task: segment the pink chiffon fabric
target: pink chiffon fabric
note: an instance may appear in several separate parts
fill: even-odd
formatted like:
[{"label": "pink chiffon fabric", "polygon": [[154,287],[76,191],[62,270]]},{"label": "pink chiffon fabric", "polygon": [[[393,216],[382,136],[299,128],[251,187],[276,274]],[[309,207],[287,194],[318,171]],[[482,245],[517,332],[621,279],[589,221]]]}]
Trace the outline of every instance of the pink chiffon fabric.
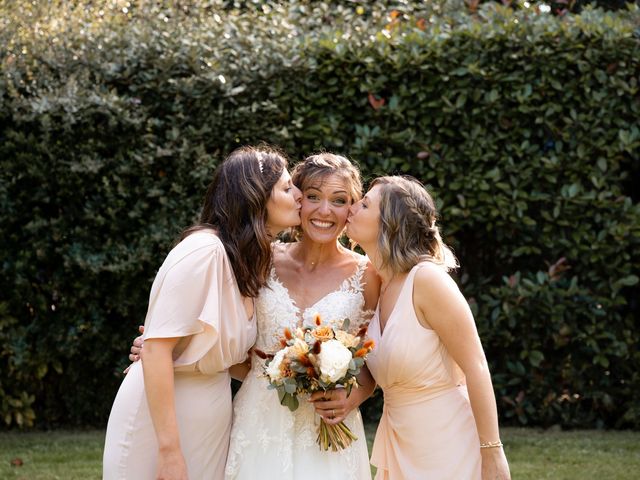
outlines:
[{"label": "pink chiffon fabric", "polygon": [[472,480],[481,478],[481,461],[478,436],[462,372],[447,352],[435,331],[424,327],[418,321],[413,304],[413,287],[415,274],[420,267],[419,263],[408,274],[396,304],[386,324],[384,332],[380,331],[379,311],[377,311],[369,327],[369,336],[377,343],[367,360],[368,367],[384,394],[384,407],[373,446],[371,463],[377,467],[376,480]]},{"label": "pink chiffon fabric", "polygon": [[[228,450],[232,413],[229,367],[244,360],[256,337],[255,318],[249,319],[228,258],[220,239],[211,231],[202,231],[189,235],[170,252],[157,274],[151,290],[145,325],[145,339],[181,337],[174,354],[175,401],[181,448],[187,464],[189,479],[222,479]],[[142,362],[136,362],[125,378],[117,394],[108,422],[103,460],[103,479],[155,479],[158,445],[145,394]]]}]

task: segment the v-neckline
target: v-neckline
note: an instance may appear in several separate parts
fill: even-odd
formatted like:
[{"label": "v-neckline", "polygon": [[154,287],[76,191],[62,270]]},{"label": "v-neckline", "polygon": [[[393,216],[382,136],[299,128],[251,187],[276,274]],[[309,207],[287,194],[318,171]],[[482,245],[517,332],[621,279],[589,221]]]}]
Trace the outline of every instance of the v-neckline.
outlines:
[{"label": "v-neckline", "polygon": [[407,283],[415,265],[408,273],[406,277],[403,281],[402,287],[400,289],[398,296],[392,309],[385,322],[384,329],[382,326],[380,311],[380,297],[376,306],[376,311],[378,322],[378,330],[380,337],[381,341],[385,332],[386,332],[390,322],[394,315],[398,307],[399,301],[407,285]]},{"label": "v-neckline", "polygon": [[356,275],[357,275],[361,265],[358,264],[354,273],[340,282],[339,286],[324,295],[311,305],[303,309],[296,302],[291,295],[288,289],[278,276],[274,265],[272,268],[272,277],[281,287],[284,291],[292,307],[297,311],[299,323],[304,322],[304,313],[311,309],[317,305],[330,295],[343,291],[345,291],[343,287],[345,283]]}]

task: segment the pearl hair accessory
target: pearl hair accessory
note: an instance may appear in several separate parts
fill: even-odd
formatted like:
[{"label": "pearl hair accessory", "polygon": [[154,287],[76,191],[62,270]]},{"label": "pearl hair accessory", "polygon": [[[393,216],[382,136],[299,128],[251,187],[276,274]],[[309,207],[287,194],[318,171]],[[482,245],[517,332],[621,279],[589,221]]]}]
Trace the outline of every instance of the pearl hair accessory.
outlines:
[{"label": "pearl hair accessory", "polygon": [[261,152],[256,152],[256,155],[258,160],[260,173],[263,174],[263,158],[262,160],[263,153]]}]

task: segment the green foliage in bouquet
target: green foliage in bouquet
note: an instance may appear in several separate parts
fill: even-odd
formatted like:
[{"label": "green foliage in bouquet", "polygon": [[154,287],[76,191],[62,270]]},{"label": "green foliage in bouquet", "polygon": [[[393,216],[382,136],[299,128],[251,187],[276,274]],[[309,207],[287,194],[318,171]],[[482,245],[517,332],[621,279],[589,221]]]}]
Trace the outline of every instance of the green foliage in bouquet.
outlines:
[{"label": "green foliage in bouquet", "polygon": [[279,400],[281,405],[288,407],[291,412],[295,411],[299,406],[299,401],[297,397],[297,385],[295,380],[288,378],[284,379],[282,384],[276,386],[272,384],[268,385],[270,389],[276,389],[277,391]]}]

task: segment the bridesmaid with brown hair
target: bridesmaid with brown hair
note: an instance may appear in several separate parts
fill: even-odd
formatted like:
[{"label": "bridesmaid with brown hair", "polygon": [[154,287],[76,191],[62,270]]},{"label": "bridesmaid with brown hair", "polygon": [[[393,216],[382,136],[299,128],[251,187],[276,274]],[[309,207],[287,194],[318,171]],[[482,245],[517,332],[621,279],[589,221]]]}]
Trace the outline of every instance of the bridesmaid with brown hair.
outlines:
[{"label": "bridesmaid with brown hair", "polygon": [[375,180],[364,198],[352,206],[347,225],[347,234],[364,249],[381,277],[382,283],[378,306],[368,332],[377,345],[367,358],[367,366],[384,394],[384,408],[374,443],[371,461],[377,468],[376,480],[443,479],[509,480],[510,476],[508,464],[500,440],[495,398],[488,366],[472,315],[467,303],[448,271],[457,265],[452,252],[442,241],[436,221],[437,213],[432,198],[417,180],[404,177],[382,177]]},{"label": "bridesmaid with brown hair", "polygon": [[145,346],[141,361],[132,366],[117,394],[108,423],[103,462],[103,479],[223,479],[231,426],[232,409],[229,367],[243,361],[256,336],[254,300],[268,279],[272,262],[271,241],[278,232],[300,223],[300,192],[292,183],[285,158],[273,149],[245,147],[234,151],[218,168],[208,189],[199,223],[184,232],[181,240],[170,252],[160,268],[152,285],[145,325]]}]

